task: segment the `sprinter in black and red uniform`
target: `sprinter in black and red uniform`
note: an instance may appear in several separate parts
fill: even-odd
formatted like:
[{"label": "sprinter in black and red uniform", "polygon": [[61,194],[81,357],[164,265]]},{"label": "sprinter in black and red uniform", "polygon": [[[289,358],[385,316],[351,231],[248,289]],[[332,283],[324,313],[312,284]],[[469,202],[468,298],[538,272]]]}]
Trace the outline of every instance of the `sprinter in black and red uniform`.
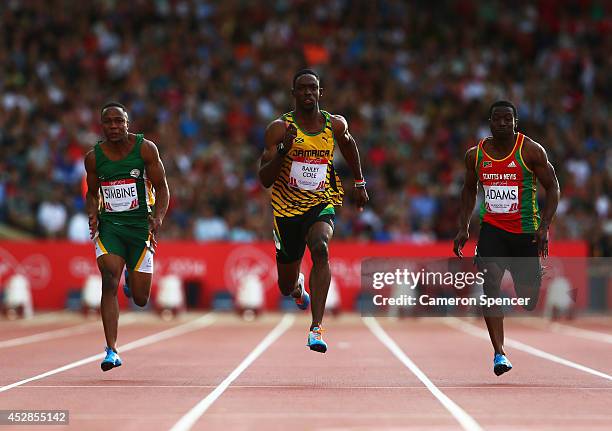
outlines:
[{"label": "sprinter in black and red uniform", "polygon": [[[462,248],[467,241],[470,218],[474,208],[478,182],[483,186],[484,198],[480,211],[481,228],[476,254],[476,261],[480,271],[484,273],[484,292],[490,299],[499,297],[501,280],[506,269],[512,274],[517,296],[527,299],[526,310],[532,310],[536,307],[539,295],[542,270],[539,257],[545,258],[548,253],[548,230],[556,211],[560,195],[559,186],[553,166],[548,160],[546,152],[542,146],[516,130],[517,118],[515,105],[507,101],[497,101],[489,108],[491,137],[482,139],[478,145],[469,149],[465,157],[466,173],[461,198],[459,230],[454,242],[454,253],[462,258]],[[506,357],[504,347],[503,314],[500,305],[482,309],[494,350],[494,373],[499,376],[513,367]],[[543,185],[546,194],[543,212],[538,209],[536,181]]]}]

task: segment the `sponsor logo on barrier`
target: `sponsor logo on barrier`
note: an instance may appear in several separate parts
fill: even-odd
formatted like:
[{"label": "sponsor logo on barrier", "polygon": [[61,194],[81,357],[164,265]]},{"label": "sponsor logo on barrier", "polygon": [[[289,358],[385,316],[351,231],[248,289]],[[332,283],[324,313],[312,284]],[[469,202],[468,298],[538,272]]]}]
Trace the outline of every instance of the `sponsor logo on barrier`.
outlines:
[{"label": "sponsor logo on barrier", "polygon": [[42,289],[46,287],[51,279],[52,271],[48,258],[40,254],[33,254],[26,257],[20,262],[9,252],[5,249],[0,247],[0,283],[4,283],[9,277],[17,273],[22,274],[27,277],[33,289]]},{"label": "sponsor logo on barrier", "polygon": [[70,261],[70,274],[77,278],[85,278],[93,274],[98,274],[99,270],[95,259],[87,258],[83,256],[74,256]]},{"label": "sponsor logo on barrier", "polygon": [[187,257],[172,257],[164,259],[156,257],[156,275],[162,275],[171,274],[183,279],[188,278],[200,278],[207,275],[207,263],[203,260],[199,260]]},{"label": "sponsor logo on barrier", "polygon": [[229,254],[225,263],[224,271],[226,288],[232,292],[236,290],[240,283],[240,280],[249,275],[254,275],[258,277],[266,289],[274,285],[277,279],[276,266],[271,253],[266,253],[254,247],[248,246],[239,246]]},{"label": "sponsor logo on barrier", "polygon": [[330,266],[334,279],[341,285],[351,287],[358,289],[361,281],[361,260],[352,260],[341,258],[336,258],[330,257]]},{"label": "sponsor logo on barrier", "polygon": [[[205,298],[222,289],[236,290],[245,276],[253,274],[259,278],[265,290],[266,307],[275,307],[278,301],[277,275],[273,241],[253,244],[219,243],[211,244],[201,244],[193,242],[161,242],[155,262],[155,278],[169,274],[175,274],[184,280],[193,279],[201,282]],[[15,241],[2,241],[0,245],[0,288],[5,284],[9,277],[19,271],[30,278],[34,303],[38,309],[55,309],[63,307],[69,290],[81,287],[87,276],[98,272],[92,243],[79,244],[62,241],[19,242]],[[362,263],[372,256],[390,260],[392,256],[447,256],[451,253],[452,243],[439,243],[424,245],[388,244],[381,245],[334,241],[330,253],[330,264],[334,281],[337,283],[342,309],[353,309],[360,294]],[[569,293],[579,309],[588,305],[588,285],[585,281],[587,267],[584,259],[554,260],[562,256],[585,256],[587,251],[585,243],[554,241],[550,250],[555,254],[546,260],[546,275],[542,292],[549,292],[549,283],[555,282],[557,296],[551,296],[557,307],[565,302]],[[307,253],[300,269],[308,277],[311,267],[311,261]],[[445,273],[447,269],[432,266],[431,262],[426,270]],[[421,272],[421,267],[401,266],[415,272]],[[391,271],[381,267],[373,267],[373,272]],[[508,273],[509,289],[513,290],[512,279]],[[472,251],[474,247],[473,241],[465,249]],[[609,273],[610,264],[601,266]],[[466,264],[472,265],[471,259],[464,259]],[[386,291],[373,289],[374,294]]]}]

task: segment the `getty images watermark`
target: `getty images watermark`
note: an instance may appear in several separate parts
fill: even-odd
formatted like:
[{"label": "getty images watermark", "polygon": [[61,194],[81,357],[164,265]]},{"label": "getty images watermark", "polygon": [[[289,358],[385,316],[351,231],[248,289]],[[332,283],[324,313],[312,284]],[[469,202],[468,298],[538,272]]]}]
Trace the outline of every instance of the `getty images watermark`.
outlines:
[{"label": "getty images watermark", "polygon": [[[399,316],[403,315],[426,316],[471,315],[492,312],[510,314],[536,310],[542,288],[542,276],[543,268],[539,258],[529,257],[527,258],[487,258],[490,260],[477,262],[472,258],[404,258],[400,259],[382,258],[365,259],[362,264],[361,289],[359,297],[359,308],[364,316]],[[585,259],[559,262],[553,271],[553,278],[557,285],[584,285],[585,281],[579,277],[586,277]],[[496,278],[487,268],[499,269],[499,288],[491,290],[489,282]],[[571,291],[576,289],[569,288],[567,295],[567,307],[573,306],[576,300]],[[572,283],[568,282],[567,275],[572,278]]]}]

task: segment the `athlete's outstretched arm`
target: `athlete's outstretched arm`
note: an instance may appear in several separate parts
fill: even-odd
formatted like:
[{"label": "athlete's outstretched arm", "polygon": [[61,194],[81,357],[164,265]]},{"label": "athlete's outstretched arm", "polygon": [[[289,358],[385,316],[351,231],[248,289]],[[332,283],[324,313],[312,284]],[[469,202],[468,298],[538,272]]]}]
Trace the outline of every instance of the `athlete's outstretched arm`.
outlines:
[{"label": "athlete's outstretched arm", "polygon": [[98,227],[98,215],[100,202],[99,199],[99,190],[100,186],[96,171],[95,151],[93,149],[86,154],[84,163],[86,171],[87,192],[86,195],[86,210],[88,215],[90,232],[90,238],[93,239]]},{"label": "athlete's outstretched arm", "polygon": [[[278,118],[267,126],[265,134],[265,148],[260,162],[259,177],[263,186],[267,188],[271,187],[279,176],[284,158],[291,148],[294,140],[297,135],[297,128],[291,123],[288,127],[285,122]],[[278,149],[278,144],[283,143],[282,154]]]},{"label": "athlete's outstretched arm", "polygon": [[469,225],[472,213],[474,209],[476,199],[478,179],[475,167],[477,147],[472,147],[466,152],[465,159],[465,176],[464,183],[461,194],[460,210],[459,227],[459,231],[455,238],[453,252],[459,257],[463,257],[462,249],[469,237]]},{"label": "athlete's outstretched arm", "polygon": [[548,256],[548,230],[556,212],[560,196],[560,189],[554,168],[548,160],[546,152],[541,145],[529,139],[524,146],[526,159],[525,162],[532,170],[545,191],[545,201],[542,213],[542,220],[534,239],[537,242],[540,255],[544,257]]},{"label": "athlete's outstretched arm", "polygon": [[357,207],[361,212],[369,199],[364,183],[358,185],[357,182],[363,182],[363,177],[358,148],[355,140],[349,132],[348,128],[348,124],[345,118],[339,115],[334,115],[332,118],[332,125],[334,136],[342,154],[352,171],[356,185],[354,189],[354,197]]},{"label": "athlete's outstretched arm", "polygon": [[154,188],[155,192],[155,203],[153,216],[149,220],[153,243],[153,249],[156,244],[155,236],[162,224],[169,205],[169,189],[165,174],[165,170],[157,148],[155,144],[148,140],[144,140],[141,149],[141,155],[143,159],[147,176]]}]

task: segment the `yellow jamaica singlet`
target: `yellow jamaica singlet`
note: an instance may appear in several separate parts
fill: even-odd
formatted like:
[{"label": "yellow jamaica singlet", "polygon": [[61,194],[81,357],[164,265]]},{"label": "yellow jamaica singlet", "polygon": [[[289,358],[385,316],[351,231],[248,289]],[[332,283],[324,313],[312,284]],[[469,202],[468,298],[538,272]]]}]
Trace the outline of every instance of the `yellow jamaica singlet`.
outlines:
[{"label": "yellow jamaica singlet", "polygon": [[287,123],[294,124],[297,129],[297,135],[291,149],[284,159],[280,174],[273,185],[271,201],[274,217],[291,217],[303,214],[311,208],[322,203],[338,206],[342,204],[343,192],[342,186],[333,166],[333,159],[335,140],[333,134],[331,119],[329,112],[321,111],[325,118],[325,125],[319,133],[308,133],[302,130],[296,122],[292,111],[280,117]]}]

